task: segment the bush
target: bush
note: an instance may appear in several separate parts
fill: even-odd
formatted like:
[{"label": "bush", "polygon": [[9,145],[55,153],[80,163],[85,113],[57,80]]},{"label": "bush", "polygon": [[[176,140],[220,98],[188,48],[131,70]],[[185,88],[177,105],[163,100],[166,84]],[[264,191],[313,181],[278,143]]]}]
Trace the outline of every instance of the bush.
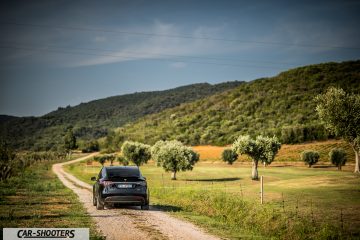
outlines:
[{"label": "bush", "polygon": [[104,155],[97,155],[99,156],[94,156],[94,161],[99,162],[103,167],[107,159],[106,158]]},{"label": "bush", "polygon": [[117,159],[118,162],[124,166],[125,166],[129,165],[129,161],[124,157],[122,156],[118,156]]},{"label": "bush", "polygon": [[338,170],[341,170],[341,167],[344,166],[347,160],[346,153],[342,148],[334,148],[329,152],[329,156],[331,163],[338,167]]},{"label": "bush", "polygon": [[318,162],[318,161],[320,157],[319,153],[316,151],[308,150],[306,150],[301,153],[301,160],[305,162],[305,164],[306,164],[310,167]]},{"label": "bush", "polygon": [[222,159],[223,161],[229,163],[227,164],[231,165],[237,160],[238,156],[238,154],[231,149],[225,149],[222,153]]},{"label": "bush", "polygon": [[99,162],[103,167],[106,161],[110,161],[110,165],[112,166],[113,164],[113,160],[114,162],[115,158],[114,154],[102,154],[104,155],[99,155],[94,157],[94,161],[95,161]]}]

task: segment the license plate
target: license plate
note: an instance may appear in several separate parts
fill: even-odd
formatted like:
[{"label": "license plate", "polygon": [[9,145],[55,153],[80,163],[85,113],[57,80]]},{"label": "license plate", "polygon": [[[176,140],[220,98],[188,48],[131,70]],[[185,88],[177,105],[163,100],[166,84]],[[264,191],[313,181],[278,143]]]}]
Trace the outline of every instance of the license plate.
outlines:
[{"label": "license plate", "polygon": [[120,188],[132,188],[132,184],[118,184],[117,187]]}]

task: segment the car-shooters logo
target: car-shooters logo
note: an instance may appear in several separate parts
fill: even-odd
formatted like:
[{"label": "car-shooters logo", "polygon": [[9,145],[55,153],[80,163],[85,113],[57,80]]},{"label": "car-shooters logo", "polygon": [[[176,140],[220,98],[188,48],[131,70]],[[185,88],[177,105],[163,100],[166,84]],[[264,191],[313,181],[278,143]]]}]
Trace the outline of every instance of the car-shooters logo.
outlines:
[{"label": "car-shooters logo", "polygon": [[3,228],[3,240],[28,239],[39,239],[44,240],[49,239],[53,240],[58,239],[87,240],[89,239],[89,228]]}]

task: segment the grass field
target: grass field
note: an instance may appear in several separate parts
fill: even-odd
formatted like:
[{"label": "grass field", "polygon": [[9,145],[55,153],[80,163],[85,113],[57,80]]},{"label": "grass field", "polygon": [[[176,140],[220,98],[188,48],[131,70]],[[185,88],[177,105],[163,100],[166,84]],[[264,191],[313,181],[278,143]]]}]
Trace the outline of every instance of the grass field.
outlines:
[{"label": "grass field", "polygon": [[[94,224],[90,216],[87,215],[86,211],[78,200],[76,194],[64,186],[52,171],[51,168],[54,161],[43,161],[28,168],[21,176],[13,177],[6,182],[0,182],[0,225],[1,229],[5,227],[56,227],[60,228],[75,227],[79,227],[90,228],[90,233],[91,239],[101,239],[101,236],[96,232]],[[80,155],[73,155],[73,158],[80,157]]]},{"label": "grass field", "polygon": [[[151,192],[151,202],[161,208],[173,211],[175,215],[188,219],[218,235],[233,238],[244,238],[305,239],[325,239],[329,237],[346,238],[359,238],[360,216],[360,177],[349,171],[337,171],[335,167],[323,165],[309,169],[301,163],[285,167],[280,164],[259,168],[259,174],[264,176],[265,204],[259,205],[260,182],[250,180],[251,169],[248,163],[240,163],[230,166],[218,161],[203,159],[195,167],[193,171],[179,173],[177,181],[170,181],[170,174],[155,166],[152,162],[140,168],[147,178]],[[67,166],[67,170],[85,182],[91,183],[90,178],[98,173],[101,166],[94,163],[90,165],[85,162]]]}]

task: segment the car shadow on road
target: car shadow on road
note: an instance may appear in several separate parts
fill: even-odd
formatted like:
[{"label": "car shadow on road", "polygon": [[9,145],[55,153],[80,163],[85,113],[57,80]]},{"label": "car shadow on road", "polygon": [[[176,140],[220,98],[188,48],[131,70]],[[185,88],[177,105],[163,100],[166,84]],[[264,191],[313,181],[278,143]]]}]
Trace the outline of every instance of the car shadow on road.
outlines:
[{"label": "car shadow on road", "polygon": [[150,210],[155,211],[173,212],[178,212],[184,209],[181,207],[170,205],[158,204],[154,204],[156,205],[150,205]]},{"label": "car shadow on road", "polygon": [[[182,208],[180,207],[169,205],[157,204],[153,204],[155,205],[150,205],[150,209],[146,211],[156,211],[173,212],[177,212],[182,210]],[[141,210],[140,206],[124,205],[118,205],[114,206],[108,206],[105,208],[110,209],[119,209],[134,210],[136,211]]]},{"label": "car shadow on road", "polygon": [[234,181],[241,180],[241,178],[237,177],[233,177],[235,178],[223,178],[207,179],[186,179],[183,181],[198,182],[221,182]]}]

